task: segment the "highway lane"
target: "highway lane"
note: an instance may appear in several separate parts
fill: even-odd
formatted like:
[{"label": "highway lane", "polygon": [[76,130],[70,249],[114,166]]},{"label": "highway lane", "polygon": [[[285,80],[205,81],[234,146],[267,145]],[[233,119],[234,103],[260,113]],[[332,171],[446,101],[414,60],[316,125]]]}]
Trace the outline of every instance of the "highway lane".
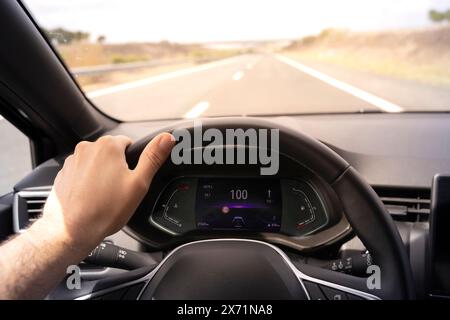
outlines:
[{"label": "highway lane", "polygon": [[[209,116],[273,114],[287,114],[337,112],[382,111],[398,111],[397,107],[404,111],[431,110],[448,110],[450,106],[450,90],[446,87],[439,87],[349,70],[339,67],[310,62],[297,65],[276,55],[252,54],[227,59],[103,89],[88,93],[92,101],[107,113],[122,120],[141,120],[159,118],[189,118]],[[28,140],[5,120],[0,117],[0,148],[5,151],[0,155],[0,194],[9,191],[16,182],[31,170]]]},{"label": "highway lane", "polygon": [[191,110],[201,103],[209,105],[199,116],[245,115],[262,114],[339,112],[356,112],[362,109],[371,110],[378,110],[378,108],[322,81],[304,73],[280,61],[271,55],[247,55],[232,58],[230,62],[202,71],[127,89],[98,96],[94,93],[93,102],[106,112],[120,119],[127,120],[137,120],[157,118],[177,118],[185,116]]},{"label": "highway lane", "polygon": [[159,118],[172,118],[206,116],[309,113],[338,112],[380,111],[397,112],[423,109],[440,110],[448,108],[450,101],[450,90],[446,87],[439,87],[349,70],[333,66],[314,64],[301,64],[282,56],[262,54],[240,56],[216,63],[202,70],[176,72],[171,76],[155,77],[121,89],[104,94],[96,92],[91,93],[93,102],[107,113],[121,120],[141,120]]}]

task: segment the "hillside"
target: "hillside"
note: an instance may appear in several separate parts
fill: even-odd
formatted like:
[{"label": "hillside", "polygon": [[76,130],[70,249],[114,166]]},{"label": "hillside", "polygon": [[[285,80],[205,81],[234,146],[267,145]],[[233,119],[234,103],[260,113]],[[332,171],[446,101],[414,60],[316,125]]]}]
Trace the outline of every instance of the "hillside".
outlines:
[{"label": "hillside", "polygon": [[181,44],[171,43],[163,41],[156,43],[137,43],[115,44],[104,44],[84,42],[75,42],[70,44],[57,46],[58,50],[61,54],[66,62],[71,68],[109,64],[123,63],[143,61],[185,59],[189,60],[210,59],[216,59],[229,56],[236,54],[236,50],[214,50],[198,45]]},{"label": "hillside", "polygon": [[199,63],[229,57],[241,53],[241,51],[233,49],[216,49],[208,48],[195,44],[179,44],[166,42],[152,43],[99,44],[83,41],[79,41],[68,44],[55,45],[66,63],[70,68],[75,70],[80,67],[85,67],[115,64],[123,64],[137,62],[157,62],[154,66],[132,69],[120,70],[96,74],[78,75],[76,76],[78,83],[82,86],[84,90],[89,91],[125,82],[137,80],[164,73],[192,66]]},{"label": "hillside", "polygon": [[401,30],[378,32],[369,32],[359,33],[340,30],[328,29],[315,36],[309,36],[294,42],[284,49],[284,53],[292,57],[302,60],[309,60],[339,65],[350,68],[365,71],[440,85],[450,85],[450,25],[442,25],[424,29]]}]

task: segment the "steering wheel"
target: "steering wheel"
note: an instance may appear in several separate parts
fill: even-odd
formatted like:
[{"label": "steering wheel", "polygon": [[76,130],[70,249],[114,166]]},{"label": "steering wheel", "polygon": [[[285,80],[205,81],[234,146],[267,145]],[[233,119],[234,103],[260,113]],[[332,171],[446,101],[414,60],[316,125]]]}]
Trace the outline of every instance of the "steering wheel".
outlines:
[{"label": "steering wheel", "polygon": [[[244,239],[225,239],[203,240],[181,245],[168,254],[158,266],[152,270],[145,268],[132,271],[90,284],[83,296],[73,296],[73,298],[93,298],[131,288],[135,290],[135,298],[146,299],[317,299],[322,291],[327,298],[370,299],[415,299],[415,294],[411,269],[405,248],[394,224],[374,190],[364,180],[344,159],[318,140],[285,125],[256,118],[243,118],[222,118],[202,120],[203,129],[214,128],[221,130],[242,128],[267,129],[279,129],[279,152],[297,161],[320,177],[330,185],[340,200],[347,219],[354,231],[369,251],[379,269],[380,286],[373,288],[367,285],[367,279],[308,265],[294,265],[285,253],[279,248],[266,242]],[[134,167],[144,147],[158,132],[155,132],[130,146],[127,151],[127,160],[130,167]],[[193,131],[193,121],[186,121],[160,131],[171,131],[182,128]]]}]

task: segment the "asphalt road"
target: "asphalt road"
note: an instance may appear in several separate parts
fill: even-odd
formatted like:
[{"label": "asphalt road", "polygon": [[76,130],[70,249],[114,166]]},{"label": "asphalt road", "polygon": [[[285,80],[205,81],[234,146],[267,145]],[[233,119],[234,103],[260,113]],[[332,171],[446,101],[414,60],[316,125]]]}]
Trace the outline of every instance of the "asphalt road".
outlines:
[{"label": "asphalt road", "polygon": [[[394,112],[405,111],[450,110],[450,90],[446,87],[440,87],[375,75],[317,63],[300,63],[285,57],[274,55],[255,54],[235,57],[153,77],[88,93],[93,102],[106,112],[121,120],[141,120],[159,118],[187,118],[232,115],[283,114],[374,111]],[[5,120],[0,120],[0,146],[3,151],[0,156],[0,194],[8,192],[16,182],[31,170],[28,140]]]},{"label": "asphalt road", "polygon": [[393,112],[415,110],[436,110],[447,109],[450,105],[450,90],[446,87],[439,87],[421,84],[317,64],[303,64],[282,56],[256,54],[241,56],[208,64],[169,74],[93,92],[88,94],[96,105],[108,113],[122,120],[141,120],[159,118],[172,118],[204,116],[317,113],[330,112],[386,111]]}]

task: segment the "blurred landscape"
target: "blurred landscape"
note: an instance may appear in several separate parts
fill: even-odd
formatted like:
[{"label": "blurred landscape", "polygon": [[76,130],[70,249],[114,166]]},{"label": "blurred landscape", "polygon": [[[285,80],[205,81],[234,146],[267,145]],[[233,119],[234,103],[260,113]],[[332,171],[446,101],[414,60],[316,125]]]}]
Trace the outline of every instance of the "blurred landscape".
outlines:
[{"label": "blurred landscape", "polygon": [[[198,0],[193,3],[181,0],[147,1],[136,0],[118,1],[22,0],[93,104],[111,117],[124,121],[210,117],[215,116],[325,114],[387,112],[450,112],[450,0],[416,0],[402,1],[380,0],[358,0],[336,1],[331,0],[297,1],[284,0],[250,1],[229,0],[225,1]],[[8,138],[4,150],[12,150],[0,162],[10,169],[0,180],[0,189],[7,190],[29,171],[30,159],[25,157],[29,148],[25,138],[4,120],[0,125],[0,133]]]},{"label": "blurred landscape", "polygon": [[236,50],[223,50],[211,49],[198,44],[180,44],[164,41],[156,43],[136,43],[114,44],[92,43],[83,41],[66,44],[58,45],[59,52],[70,67],[73,68],[109,64],[114,64],[138,62],[142,62],[154,60],[176,60],[185,59],[188,61],[198,61],[223,58],[240,53]]},{"label": "blurred landscape", "polygon": [[154,42],[108,43],[106,35],[98,35],[93,39],[89,32],[78,30],[68,30],[61,27],[49,30],[44,30],[84,90],[89,91],[113,85],[140,79],[207,62],[247,53],[279,53],[305,63],[311,62],[329,64],[350,69],[407,80],[411,80],[432,85],[450,85],[450,9],[442,11],[430,10],[427,17],[432,23],[429,27],[366,32],[358,32],[335,28],[328,28],[315,35],[309,35],[299,39],[245,41],[186,44],[166,41]]},{"label": "blurred landscape", "polygon": [[[193,65],[229,57],[242,53],[238,50],[224,50],[210,49],[200,45],[186,45],[171,43],[164,41],[157,43],[138,43],[116,44],[86,43],[81,42],[64,45],[60,45],[58,49],[63,58],[74,73],[80,85],[87,91],[94,90],[108,86],[141,79],[154,75],[160,74],[188,67]],[[106,72],[82,75],[77,75],[77,68],[84,67],[104,65],[110,64],[117,65],[124,64],[137,64],[142,67]],[[144,66],[146,62],[150,63],[148,67]]]},{"label": "blurred landscape", "polygon": [[216,48],[200,44],[184,44],[172,43],[167,41],[142,43],[129,43],[113,44],[105,43],[106,37],[101,35],[94,42],[90,40],[90,33],[80,31],[72,31],[61,28],[46,31],[47,35],[65,62],[77,79],[79,83],[86,91],[90,91],[112,85],[135,80],[207,62],[226,58],[247,52],[246,48]]},{"label": "blurred landscape", "polygon": [[[81,37],[76,38],[64,37],[71,40],[67,43],[61,43],[52,39],[62,57],[84,89],[88,91],[192,66],[198,64],[251,52],[279,53],[304,62],[318,62],[336,65],[351,69],[436,85],[450,85],[450,24],[442,24],[420,29],[393,30],[377,32],[355,32],[337,29],[325,29],[320,34],[307,36],[297,40],[283,41],[260,41],[256,42],[244,41],[232,44],[181,44],[164,41],[155,43],[139,43],[107,44],[101,39],[96,42],[87,41],[85,33],[77,32]],[[91,68],[89,67],[112,66],[109,72],[77,72]],[[128,65],[136,67],[115,70],[114,66]]]},{"label": "blurred landscape", "polygon": [[444,24],[420,29],[412,29],[375,32],[353,32],[335,29],[327,29],[314,36],[308,36],[293,42],[282,51],[286,55],[306,62],[311,61],[328,63],[362,71],[432,84],[441,85],[450,85],[450,25]]}]

